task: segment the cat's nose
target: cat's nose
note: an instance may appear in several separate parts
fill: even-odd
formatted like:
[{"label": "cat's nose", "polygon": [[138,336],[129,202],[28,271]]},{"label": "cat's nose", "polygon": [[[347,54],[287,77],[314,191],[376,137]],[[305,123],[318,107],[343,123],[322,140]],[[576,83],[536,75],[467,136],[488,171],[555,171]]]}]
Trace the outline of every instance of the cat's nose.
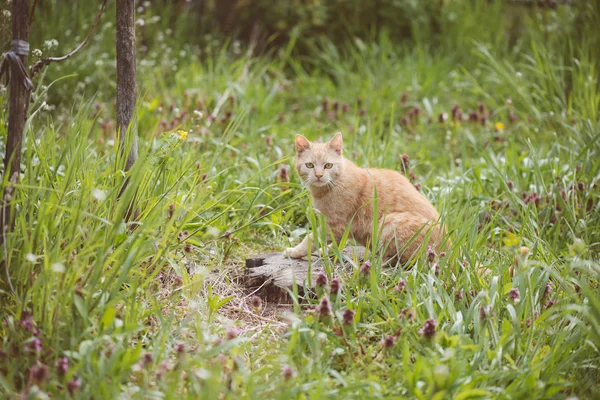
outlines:
[{"label": "cat's nose", "polygon": [[315,172],[315,174],[316,178],[320,179],[323,175],[323,173],[319,173]]}]

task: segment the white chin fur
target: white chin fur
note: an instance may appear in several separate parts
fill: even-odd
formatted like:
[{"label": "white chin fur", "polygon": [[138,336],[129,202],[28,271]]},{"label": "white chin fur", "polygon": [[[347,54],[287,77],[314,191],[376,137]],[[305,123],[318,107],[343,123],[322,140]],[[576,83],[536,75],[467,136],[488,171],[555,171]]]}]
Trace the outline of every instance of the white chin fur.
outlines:
[{"label": "white chin fur", "polygon": [[329,182],[327,181],[313,181],[308,183],[310,184],[308,185],[315,187],[322,187],[327,186]]}]

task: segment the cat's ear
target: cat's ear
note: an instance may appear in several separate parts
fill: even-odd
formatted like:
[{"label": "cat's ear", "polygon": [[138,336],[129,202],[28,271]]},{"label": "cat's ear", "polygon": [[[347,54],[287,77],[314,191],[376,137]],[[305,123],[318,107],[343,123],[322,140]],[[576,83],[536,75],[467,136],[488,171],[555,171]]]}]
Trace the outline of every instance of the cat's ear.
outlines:
[{"label": "cat's ear", "polygon": [[306,150],[310,148],[310,143],[303,135],[297,134],[295,140],[296,152],[299,154]]},{"label": "cat's ear", "polygon": [[328,148],[335,151],[338,155],[342,154],[343,143],[341,131],[335,134],[335,135],[330,141],[328,144]]}]

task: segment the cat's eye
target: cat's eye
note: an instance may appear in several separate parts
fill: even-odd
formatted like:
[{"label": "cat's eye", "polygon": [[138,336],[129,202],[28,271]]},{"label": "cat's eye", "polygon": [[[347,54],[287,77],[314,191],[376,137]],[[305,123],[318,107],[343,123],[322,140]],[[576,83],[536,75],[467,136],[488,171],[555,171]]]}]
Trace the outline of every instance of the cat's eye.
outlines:
[{"label": "cat's eye", "polygon": [[314,168],[314,164],[312,163],[306,163],[305,166],[310,169]]},{"label": "cat's eye", "polygon": [[333,166],[333,164],[331,163],[326,163],[324,166],[325,169],[331,169]]}]

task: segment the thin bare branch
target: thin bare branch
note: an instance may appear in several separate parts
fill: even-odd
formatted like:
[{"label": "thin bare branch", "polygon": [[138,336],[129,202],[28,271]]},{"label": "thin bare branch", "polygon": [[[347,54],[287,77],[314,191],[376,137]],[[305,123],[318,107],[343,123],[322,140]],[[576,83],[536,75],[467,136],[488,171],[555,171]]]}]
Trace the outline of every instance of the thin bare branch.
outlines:
[{"label": "thin bare branch", "polygon": [[100,11],[96,18],[88,34],[84,40],[73,50],[67,54],[61,57],[50,57],[41,59],[34,64],[30,69],[30,74],[32,78],[38,72],[45,66],[53,62],[60,62],[69,59],[82,49],[86,45],[93,33],[95,29],[98,24],[106,6],[107,0],[103,0],[102,6]]},{"label": "thin bare branch", "polygon": [[31,8],[29,20],[29,25],[31,28],[31,25],[33,21],[34,15],[38,0],[34,0],[34,2]]}]

